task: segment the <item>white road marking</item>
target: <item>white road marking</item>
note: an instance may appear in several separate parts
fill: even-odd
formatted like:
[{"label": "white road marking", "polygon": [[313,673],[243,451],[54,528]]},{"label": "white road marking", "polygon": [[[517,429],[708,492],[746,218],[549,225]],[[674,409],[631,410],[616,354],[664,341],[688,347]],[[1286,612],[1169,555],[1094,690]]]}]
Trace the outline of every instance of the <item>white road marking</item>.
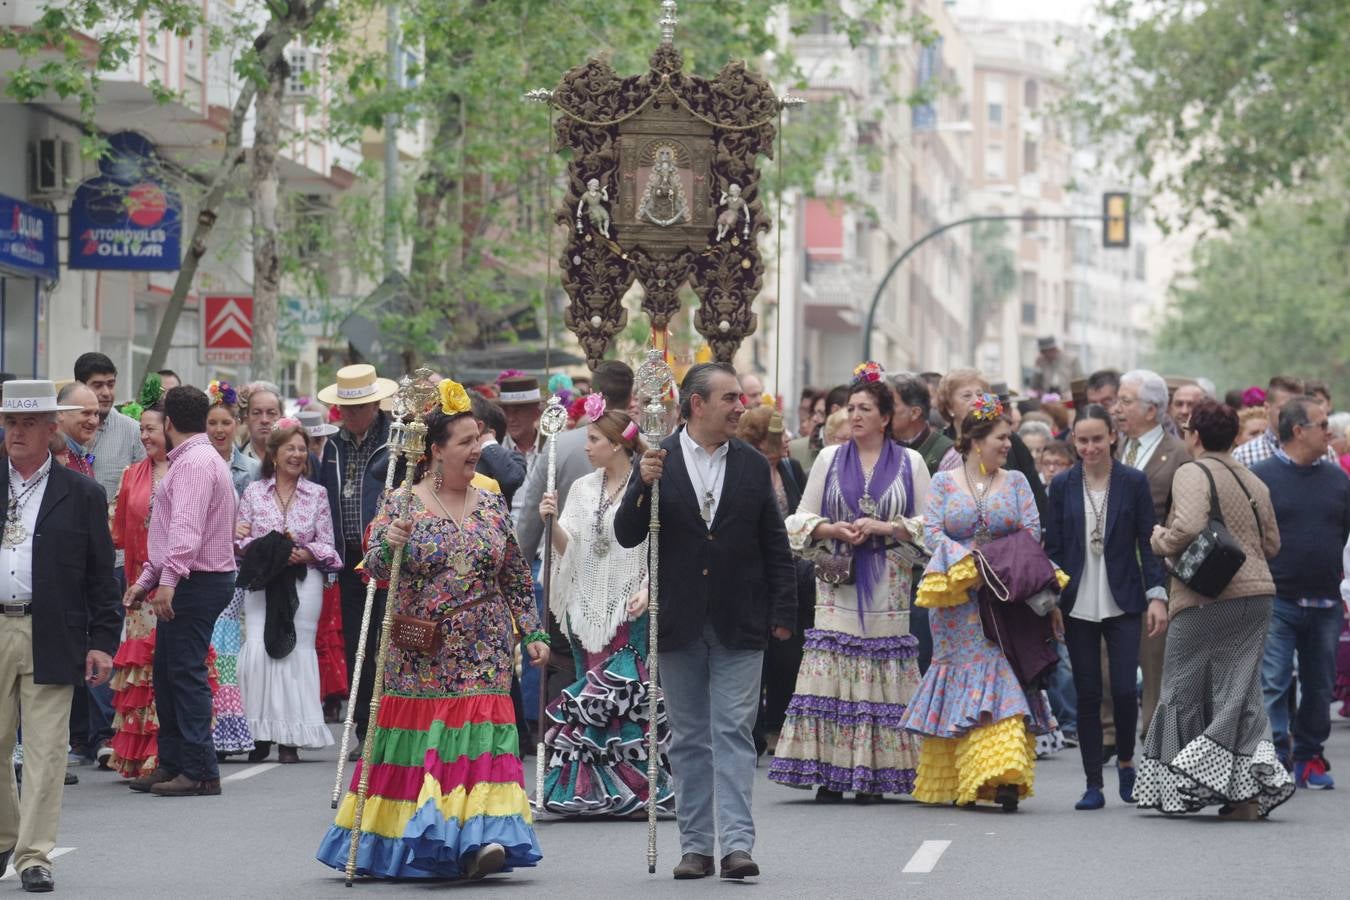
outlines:
[{"label": "white road marking", "polygon": [[902,869],[902,873],[909,874],[923,874],[932,872],[947,848],[953,843],[948,840],[929,840],[923,842],[919,848]]},{"label": "white road marking", "polygon": [[[57,847],[50,854],[51,859],[57,858],[77,849],[73,847]],[[16,876],[16,872],[11,864],[6,869],[3,875],[0,875],[0,880],[6,880]]]},{"label": "white road marking", "polygon": [[248,767],[222,778],[222,782],[242,781],[251,778],[278,767],[281,763],[271,762]]}]

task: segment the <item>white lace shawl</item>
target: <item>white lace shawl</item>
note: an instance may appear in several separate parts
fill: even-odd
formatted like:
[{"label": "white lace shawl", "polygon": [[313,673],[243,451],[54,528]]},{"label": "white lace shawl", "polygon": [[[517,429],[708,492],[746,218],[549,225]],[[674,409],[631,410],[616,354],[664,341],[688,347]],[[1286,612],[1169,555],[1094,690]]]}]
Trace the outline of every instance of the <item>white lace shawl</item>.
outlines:
[{"label": "white lace shawl", "polygon": [[573,640],[578,640],[588,652],[601,652],[627,617],[627,601],[641,590],[646,573],[647,540],[633,549],[625,549],[618,544],[614,531],[614,518],[622,497],[617,498],[604,515],[602,526],[610,541],[609,554],[600,557],[595,551],[595,517],[601,501],[601,472],[597,470],[574,481],[556,527],[562,528],[569,538],[566,550],[560,554],[554,550],[550,610]]}]

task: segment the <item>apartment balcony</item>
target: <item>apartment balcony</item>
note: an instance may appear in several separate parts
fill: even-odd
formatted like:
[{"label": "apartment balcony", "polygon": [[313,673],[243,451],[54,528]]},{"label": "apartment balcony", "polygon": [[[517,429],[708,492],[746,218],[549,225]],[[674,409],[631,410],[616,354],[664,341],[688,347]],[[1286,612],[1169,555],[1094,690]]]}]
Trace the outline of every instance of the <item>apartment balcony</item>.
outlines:
[{"label": "apartment balcony", "polygon": [[865,313],[863,306],[871,293],[871,284],[864,267],[859,260],[840,260],[836,261],[813,259],[807,254],[804,271],[804,286],[807,290],[806,301],[803,305],[805,326],[809,329],[832,333],[856,333],[860,331]]}]

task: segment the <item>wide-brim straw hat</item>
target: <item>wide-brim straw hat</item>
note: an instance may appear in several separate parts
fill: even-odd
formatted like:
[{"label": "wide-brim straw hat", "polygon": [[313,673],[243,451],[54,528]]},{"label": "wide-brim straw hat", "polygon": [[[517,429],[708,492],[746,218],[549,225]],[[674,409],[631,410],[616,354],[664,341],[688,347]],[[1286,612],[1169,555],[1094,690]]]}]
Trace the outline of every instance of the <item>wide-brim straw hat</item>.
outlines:
[{"label": "wide-brim straw hat", "polygon": [[15,380],[6,381],[3,386],[3,398],[0,402],[0,415],[9,414],[27,414],[50,413],[75,410],[83,408],[76,405],[62,405],[57,403],[57,390],[54,382],[47,380]]},{"label": "wide-brim straw hat", "polygon": [[320,391],[316,397],[320,402],[330,405],[360,405],[383,400],[392,396],[398,391],[398,384],[390,379],[378,377],[374,366],[367,364],[359,364],[344,367],[336,372],[336,382]]}]

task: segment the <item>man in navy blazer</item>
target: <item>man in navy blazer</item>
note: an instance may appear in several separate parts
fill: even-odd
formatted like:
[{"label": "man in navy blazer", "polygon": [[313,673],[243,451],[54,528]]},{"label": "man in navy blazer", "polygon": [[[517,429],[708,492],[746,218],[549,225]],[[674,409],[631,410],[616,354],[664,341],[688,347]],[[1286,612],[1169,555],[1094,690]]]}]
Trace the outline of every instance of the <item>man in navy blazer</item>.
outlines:
[{"label": "man in navy blazer", "polygon": [[690,368],[681,387],[681,414],[688,425],[645,454],[614,518],[616,536],[622,547],[636,547],[648,536],[652,484],[660,480],[659,643],[661,681],[672,729],[671,759],[683,857],[673,872],[676,879],[701,878],[714,873],[714,842],[722,846],[721,877],[737,879],[760,874],[750,854],[755,839],[751,800],[756,760],[752,731],[758,712],[763,655],[770,633],[779,640],[790,638],[797,619],[795,569],[765,456],[733,436],[745,408],[735,370],[725,363],[705,363]]}]

